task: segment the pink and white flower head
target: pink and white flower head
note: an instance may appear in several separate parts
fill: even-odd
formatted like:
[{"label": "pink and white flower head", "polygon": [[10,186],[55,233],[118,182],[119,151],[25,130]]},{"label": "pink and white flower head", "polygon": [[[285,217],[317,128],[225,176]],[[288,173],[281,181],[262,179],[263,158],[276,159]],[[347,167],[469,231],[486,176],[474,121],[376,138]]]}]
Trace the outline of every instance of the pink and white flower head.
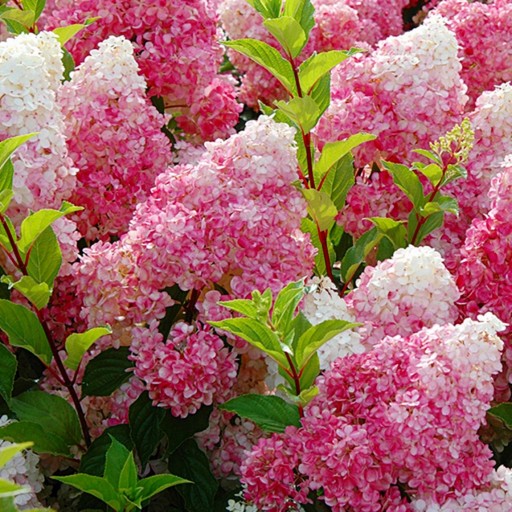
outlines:
[{"label": "pink and white flower head", "polygon": [[319,395],[305,408],[301,428],[289,427],[284,432],[259,441],[242,466],[242,482],[246,485],[245,498],[264,510],[283,510],[276,503],[306,503],[308,491],[320,491],[319,497],[335,512],[348,510],[407,511],[405,499],[395,487],[399,484],[411,498],[419,497],[442,505],[452,499],[487,488],[492,481],[493,467],[490,450],[478,438],[478,429],[485,421],[485,415],[493,396],[493,376],[501,370],[500,354],[503,344],[497,334],[504,326],[493,314],[485,314],[476,321],[467,319],[460,325],[435,325],[407,336],[386,337],[368,352],[337,359],[318,381]]},{"label": "pink and white flower head", "polygon": [[447,25],[457,38],[462,66],[461,75],[468,88],[468,95],[471,99],[467,106],[473,106],[475,101],[483,92],[492,90],[495,86],[512,80],[512,70],[510,64],[509,48],[512,43],[512,2],[508,0],[495,0],[491,2],[468,2],[464,0],[443,0],[437,7],[434,12],[443,16],[447,21]]},{"label": "pink and white flower head", "polygon": [[374,51],[366,55],[358,55],[346,61],[334,70],[332,82],[332,103],[316,129],[320,146],[331,140],[339,140],[363,131],[378,135],[376,140],[365,144],[355,151],[357,165],[361,167],[366,164],[383,158],[388,160],[409,161],[413,156],[412,150],[419,147],[428,147],[428,143],[445,133],[461,120],[467,98],[465,85],[460,76],[461,67],[457,54],[457,42],[453,33],[449,31],[444,20],[439,16],[432,16],[420,27],[397,37],[390,37],[379,43]]},{"label": "pink and white flower head", "polygon": [[165,117],[159,114],[146,97],[146,83],[135,60],[132,44],[123,37],[111,37],[100,44],[72,74],[71,80],[65,83],[59,93],[59,103],[65,117],[66,132],[70,153],[80,171],[78,175],[78,186],[72,198],[73,202],[86,208],[78,217],[80,230],[87,239],[106,238],[119,235],[126,231],[136,205],[146,199],[157,175],[161,173],[172,160],[169,141],[160,128],[167,122]]},{"label": "pink and white flower head", "polygon": [[[70,51],[78,64],[82,63],[93,48],[111,35],[123,36],[133,43],[137,62],[147,82],[149,96],[162,96],[173,114],[182,114],[186,120],[182,127],[186,130],[192,130],[192,134],[209,138],[231,134],[241,108],[235,99],[233,84],[227,81],[213,91],[208,89],[214,80],[225,81],[218,71],[223,59],[223,50],[218,41],[217,17],[214,4],[201,0],[193,0],[168,2],[160,0],[149,5],[138,0],[126,0],[115,2],[108,0],[56,0],[54,9],[45,21],[47,27],[52,28],[83,22],[87,18],[99,16],[98,20],[75,37],[69,44]],[[198,102],[202,105],[197,112],[190,111]]]},{"label": "pink and white flower head", "polygon": [[393,336],[398,335],[407,336],[425,327],[431,327],[435,324],[444,324],[454,322],[459,315],[455,303],[459,297],[459,292],[453,278],[443,264],[440,254],[430,247],[409,247],[397,250],[390,259],[380,262],[374,267],[367,267],[359,278],[356,289],[349,294],[346,299],[349,312],[355,317],[356,321],[364,324],[359,330],[364,345],[371,347],[386,335]]}]

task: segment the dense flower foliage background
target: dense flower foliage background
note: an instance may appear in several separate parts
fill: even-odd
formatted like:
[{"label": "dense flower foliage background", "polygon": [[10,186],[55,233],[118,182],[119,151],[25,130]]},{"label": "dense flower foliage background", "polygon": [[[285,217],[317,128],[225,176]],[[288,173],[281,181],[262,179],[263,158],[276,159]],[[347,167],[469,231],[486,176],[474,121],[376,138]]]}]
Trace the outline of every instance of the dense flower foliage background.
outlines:
[{"label": "dense flower foliage background", "polygon": [[[35,444],[0,464],[0,477],[23,487],[0,499],[6,510],[129,510],[164,511],[503,512],[512,511],[512,410],[512,1],[423,0],[317,0],[287,3],[311,7],[312,25],[296,55],[285,51],[264,14],[274,0],[48,0],[0,1],[0,140],[33,134],[24,144],[2,155],[0,179],[0,330],[0,449],[28,440]],[[265,331],[286,338],[287,329],[318,328],[301,367],[296,335],[272,351],[232,328],[250,310],[258,322],[275,312]],[[264,43],[295,72],[299,91],[232,43],[249,37]],[[299,89],[310,55],[337,55],[355,49],[324,71],[324,91]],[[309,129],[283,116],[291,104],[326,92],[328,99]],[[279,291],[296,282],[303,292],[291,308],[289,323],[275,323]],[[330,150],[352,140],[333,178],[313,176]],[[33,211],[57,212],[26,247]],[[113,460],[133,461],[134,480],[111,479]],[[251,412],[225,405],[247,395],[253,396]],[[46,349],[35,349],[34,318]],[[70,347],[74,342],[83,348],[74,364]],[[94,339],[72,338],[102,328]],[[321,328],[345,324],[327,337]],[[414,186],[396,178],[415,175]],[[443,175],[434,182],[435,164]]]}]

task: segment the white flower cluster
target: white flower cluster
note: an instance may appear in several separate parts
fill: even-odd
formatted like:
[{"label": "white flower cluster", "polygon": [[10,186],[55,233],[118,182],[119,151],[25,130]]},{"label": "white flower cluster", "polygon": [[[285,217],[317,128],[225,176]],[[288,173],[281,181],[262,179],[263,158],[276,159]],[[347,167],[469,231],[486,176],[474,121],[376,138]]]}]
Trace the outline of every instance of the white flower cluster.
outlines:
[{"label": "white flower cluster", "polygon": [[[28,505],[32,508],[39,505],[34,493],[40,492],[43,487],[44,477],[38,468],[39,456],[34,453],[30,450],[26,450],[22,453],[18,453],[3,466],[0,469],[0,478],[14,482],[19,485],[30,487],[31,492],[20,494],[15,497],[15,504],[21,507]],[[4,426],[13,421],[4,415],[0,417],[0,427]],[[13,444],[7,441],[0,440],[0,448],[6,447]]]},{"label": "white flower cluster", "polygon": [[[314,326],[326,320],[344,320],[350,322],[356,322],[355,317],[348,311],[346,303],[339,295],[335,285],[328,277],[314,277],[308,283],[311,291],[304,297],[304,304],[302,312]],[[359,333],[353,330],[347,330],[337,335],[321,347],[318,351],[321,370],[329,369],[331,363],[339,357],[344,357],[348,355],[362,353],[366,350],[361,343],[361,337]]]},{"label": "white flower cluster", "polygon": [[[228,500],[228,504],[226,510],[228,512],[259,512],[256,506],[248,503],[244,501],[243,495],[242,491],[234,496],[237,499],[232,499]],[[288,508],[287,510],[290,512],[304,512],[303,507],[299,506],[299,508],[295,509]]]},{"label": "white flower cluster", "polygon": [[436,81],[444,89],[452,87],[460,87],[460,78],[459,74],[462,68],[457,55],[458,47],[455,35],[447,28],[445,19],[437,15],[429,16],[421,26],[400,36],[388,38],[378,45],[377,51],[373,54],[375,59],[372,71],[376,79],[383,79],[389,89],[400,89],[405,85],[419,85],[428,83],[430,88],[434,88]]},{"label": "white flower cluster", "polygon": [[498,86],[493,91],[486,91],[477,99],[475,111],[471,114],[471,122],[475,131],[475,147],[470,156],[470,162],[475,160],[475,165],[471,165],[472,174],[478,177],[484,177],[488,180],[501,170],[504,158],[512,152],[512,83],[505,83]]},{"label": "white flower cluster", "polygon": [[32,132],[39,132],[36,136],[20,148],[13,157],[15,171],[14,180],[14,201],[23,215],[28,208],[59,207],[62,200],[68,198],[75,185],[75,176],[77,171],[68,155],[64,133],[64,126],[62,114],[56,103],[56,97],[63,74],[63,66],[61,60],[61,48],[56,35],[42,31],[39,35],[23,34],[0,43],[0,134],[3,138],[26,134]]},{"label": "white flower cluster", "polygon": [[408,246],[407,248],[397,250],[391,258],[379,263],[374,267],[367,267],[358,281],[358,286],[347,298],[349,310],[355,317],[356,321],[365,323],[360,329],[364,344],[371,346],[387,335],[398,335],[407,336],[424,327],[453,323],[457,317],[455,302],[459,297],[459,291],[452,277],[444,265],[440,254],[432,248]]},{"label": "white flower cluster", "polygon": [[134,57],[134,50],[132,44],[124,36],[111,36],[99,44],[97,49],[92,50],[87,58],[80,66],[77,70],[71,73],[71,81],[77,73],[82,76],[91,76],[95,77],[95,82],[88,85],[94,88],[96,95],[102,83],[109,89],[104,92],[110,95],[115,94],[114,90],[118,92],[131,91],[137,90],[144,92],[146,88],[146,83],[144,77],[140,74],[140,69]]}]

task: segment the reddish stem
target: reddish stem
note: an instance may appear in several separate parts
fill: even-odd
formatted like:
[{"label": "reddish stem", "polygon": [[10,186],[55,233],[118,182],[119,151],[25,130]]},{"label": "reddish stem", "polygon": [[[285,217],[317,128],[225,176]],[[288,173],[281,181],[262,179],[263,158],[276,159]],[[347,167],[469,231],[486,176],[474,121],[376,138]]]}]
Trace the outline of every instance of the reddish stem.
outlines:
[{"label": "reddish stem", "polygon": [[[288,373],[292,378],[294,382],[296,395],[299,396],[301,392],[300,377],[290,356],[288,353],[285,353],[285,356],[288,362],[290,369]],[[300,417],[304,416],[303,415],[303,409],[302,405],[299,405],[299,409]]]}]

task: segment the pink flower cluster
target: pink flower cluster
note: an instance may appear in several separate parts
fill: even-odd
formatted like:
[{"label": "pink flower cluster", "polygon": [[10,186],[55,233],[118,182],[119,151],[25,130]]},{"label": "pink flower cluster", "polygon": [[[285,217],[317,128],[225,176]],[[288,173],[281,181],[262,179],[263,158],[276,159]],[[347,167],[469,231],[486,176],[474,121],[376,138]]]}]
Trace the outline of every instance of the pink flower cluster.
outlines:
[{"label": "pink flower cluster", "polygon": [[124,37],[111,37],[99,45],[72,74],[71,80],[63,85],[59,93],[59,104],[63,112],[70,155],[79,169],[77,189],[72,197],[72,202],[85,208],[84,212],[79,215],[79,230],[88,239],[105,238],[125,232],[136,205],[146,199],[157,175],[165,169],[172,159],[168,138],[160,131],[165,122],[165,117],[159,114],[146,97],[146,84],[133,57],[133,47]]},{"label": "pink flower cluster", "polygon": [[386,337],[368,353],[338,359],[319,381],[319,394],[306,408],[301,428],[290,427],[283,433],[259,441],[242,466],[245,497],[262,510],[285,511],[287,504],[308,504],[308,491],[314,491],[335,512],[348,510],[404,512],[414,510],[401,493],[415,499],[431,500],[439,505],[490,485],[493,466],[490,449],[480,441],[477,433],[493,395],[493,377],[501,368],[500,359],[501,341],[495,333],[504,327],[491,313],[477,321],[466,320],[460,325],[434,326],[405,337]]},{"label": "pink flower cluster", "polygon": [[356,321],[364,324],[358,330],[362,337],[362,342],[370,348],[386,336],[407,336],[425,327],[431,327],[435,324],[445,324],[454,322],[458,317],[458,311],[455,304],[460,295],[453,278],[443,264],[440,254],[430,247],[419,247],[409,246],[404,249],[398,249],[391,258],[378,263],[375,267],[367,266],[358,280],[357,286],[346,298],[348,309],[354,316]]},{"label": "pink flower cluster", "polygon": [[[223,51],[218,41],[217,18],[213,7],[203,0],[172,1],[158,0],[148,5],[137,0],[124,0],[117,2],[106,0],[55,0],[55,7],[45,21],[47,27],[65,26],[74,23],[83,23],[86,18],[100,16],[97,21],[74,38],[70,44],[71,52],[78,63],[82,62],[95,46],[110,35],[123,36],[134,44],[135,55],[140,68],[147,81],[149,96],[163,96],[167,106],[184,115],[187,121],[182,126],[187,130],[206,139],[229,135],[237,121],[241,106],[236,102],[233,86],[217,73],[222,62]],[[214,92],[208,89],[215,80],[219,81]],[[198,102],[201,106],[198,112],[193,111]]]},{"label": "pink flower cluster", "polygon": [[394,161],[410,161],[413,156],[412,150],[419,147],[428,147],[428,143],[445,133],[461,120],[467,98],[465,85],[460,78],[461,67],[457,54],[457,41],[440,16],[430,16],[423,25],[398,37],[390,37],[378,44],[376,49],[367,55],[359,55],[347,60],[333,72],[331,105],[317,127],[317,137],[320,145],[331,140],[339,140],[363,131],[378,135],[376,140],[365,144],[356,150],[356,162],[359,167],[382,158]]},{"label": "pink flower cluster", "polygon": [[492,180],[502,169],[503,162],[506,156],[512,153],[512,86],[509,82],[496,87],[493,91],[486,91],[477,99],[475,109],[469,116],[475,135],[474,147],[470,153],[466,168],[468,172],[468,178],[454,182],[446,187],[446,192],[456,198],[459,204],[460,214],[456,217],[450,215],[446,217],[444,226],[436,233],[430,243],[441,251],[446,258],[448,266],[453,273],[460,260],[460,250],[466,237],[466,232],[473,219],[482,219],[491,207],[488,195]]},{"label": "pink flower cluster", "polygon": [[[174,166],[159,175],[148,199],[137,207],[128,232],[115,244],[99,242],[89,248],[76,268],[77,294],[85,304],[80,316],[91,326],[110,323],[114,331],[110,343],[132,345],[137,368],[136,374],[145,381],[155,402],[170,407],[174,414],[183,416],[197,409],[201,403],[211,403],[214,396],[232,388],[233,360],[217,336],[199,326],[189,326],[190,331],[173,331],[167,342],[157,331],[158,323],[172,302],[164,289],[177,284],[184,290],[208,290],[216,282],[238,297],[245,297],[254,290],[270,287],[276,292],[289,282],[309,274],[313,265],[314,251],[308,236],[300,232],[300,222],[306,211],[305,201],[292,184],[297,172],[293,129],[264,116],[247,124],[246,130],[225,141],[207,143],[206,150],[197,163]],[[136,323],[150,326],[135,328]],[[212,309],[209,301],[204,309]],[[197,378],[196,372],[201,372],[202,378]]]},{"label": "pink flower cluster", "polygon": [[[493,180],[490,195],[492,209],[485,218],[474,221],[468,231],[464,245],[461,251],[462,260],[457,270],[456,280],[462,294],[460,305],[463,314],[473,317],[482,312],[491,311],[504,321],[509,323],[512,304],[512,273],[510,265],[512,254],[512,161],[508,160],[508,166]],[[506,364],[507,380],[512,383],[512,331],[509,325],[504,336],[505,342],[504,360]]]},{"label": "pink flower cluster", "polygon": [[194,326],[180,322],[174,326],[170,333],[168,342],[164,341],[162,335],[153,328],[148,329],[134,328],[134,342],[131,348],[136,360],[135,375],[144,381],[150,396],[154,403],[170,409],[172,414],[177,417],[185,417],[196,412],[203,405],[210,405],[214,402],[224,402],[228,397],[237,375],[237,367],[234,353],[224,346],[224,342],[207,327],[198,324]]},{"label": "pink flower cluster", "polygon": [[468,88],[468,93],[471,106],[483,91],[492,90],[494,86],[512,80],[512,69],[510,65],[510,54],[509,49],[512,42],[512,0],[495,0],[491,2],[469,2],[465,0],[443,0],[437,7],[434,12],[441,14],[447,21],[449,27],[455,34],[460,47],[459,54],[462,60],[462,68],[461,75]]}]

